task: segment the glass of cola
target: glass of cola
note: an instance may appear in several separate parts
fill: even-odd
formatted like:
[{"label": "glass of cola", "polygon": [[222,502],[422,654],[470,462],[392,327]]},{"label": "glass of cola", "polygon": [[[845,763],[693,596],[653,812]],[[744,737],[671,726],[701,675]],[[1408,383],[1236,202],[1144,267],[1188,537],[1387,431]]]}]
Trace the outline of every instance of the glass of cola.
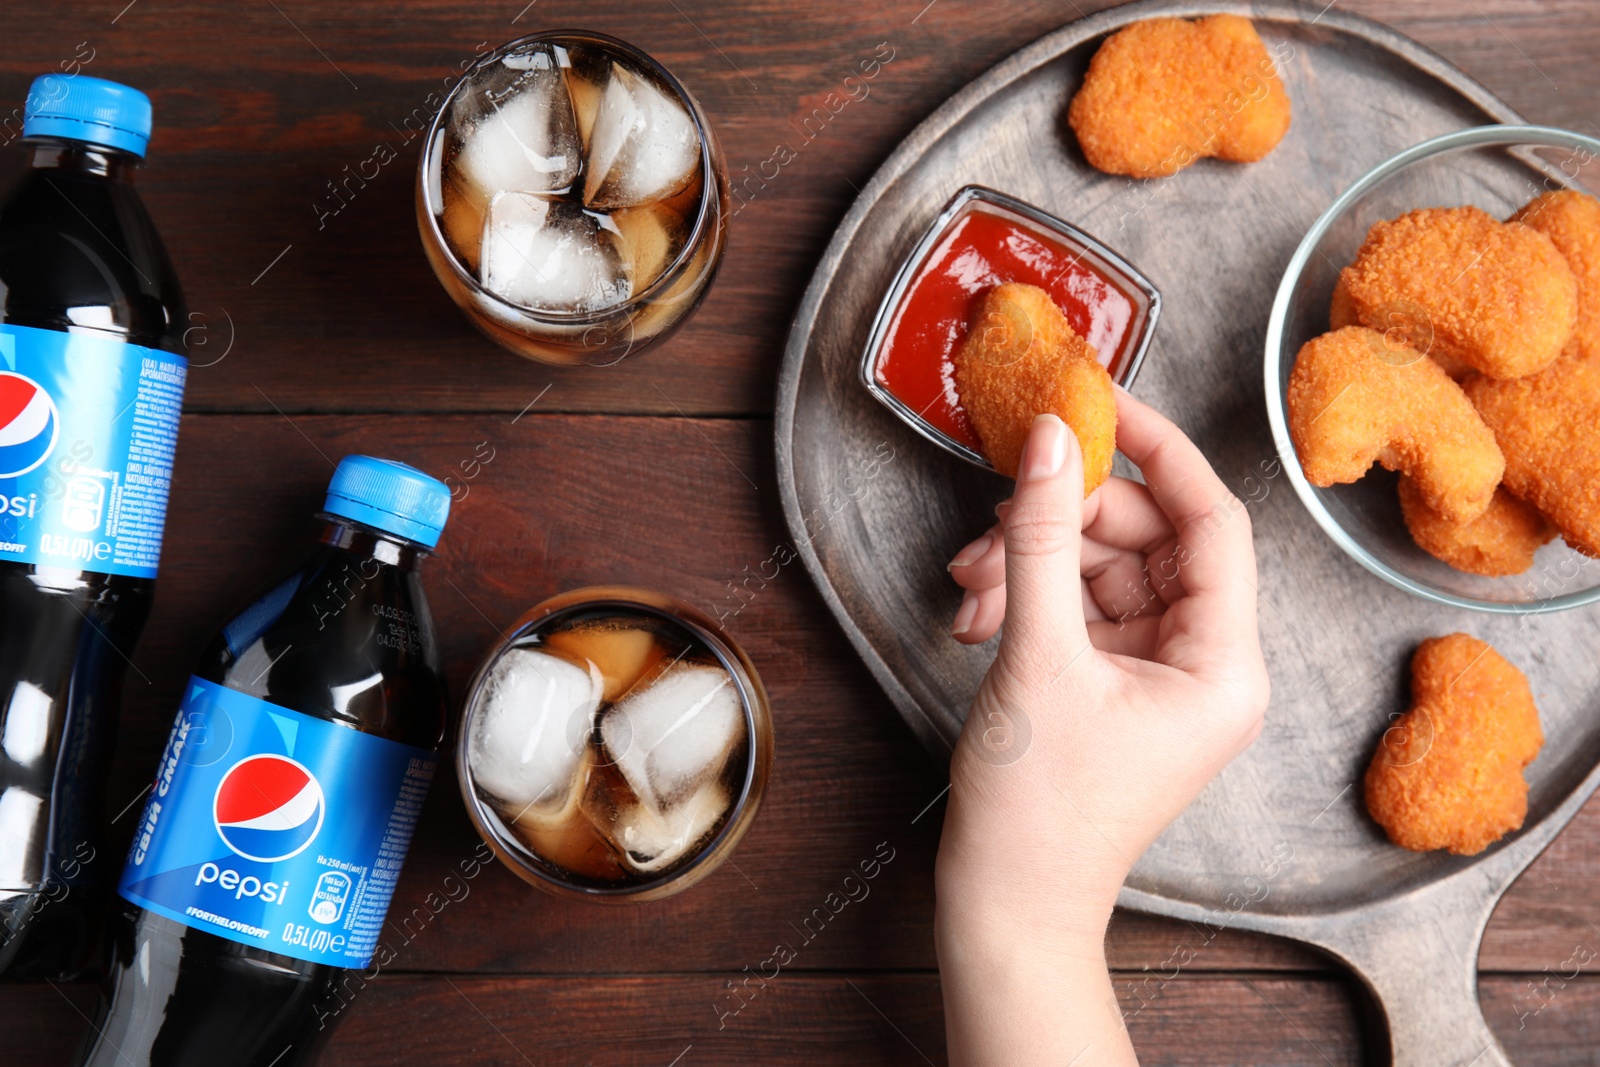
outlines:
[{"label": "glass of cola", "polygon": [[519,877],[557,895],[602,902],[639,902],[678,893],[704,878],[730,854],[755,817],[770,772],[773,740],[769,701],[751,661],[709,618],[680,602],[648,591],[622,587],[592,587],[569,592],[538,605],[517,622],[490,653],[470,683],[457,744],[457,770],[467,808],[480,834]]},{"label": "glass of cola", "polygon": [[618,39],[587,31],[554,31],[525,36],[481,57],[452,88],[430,128],[420,159],[416,195],[419,229],[429,262],[445,289],[480,331],[518,355],[546,363],[610,365],[669,336],[697,306],[716,272],[724,247],[729,205],[725,165],[710,124],[688,89],[651,57]]}]

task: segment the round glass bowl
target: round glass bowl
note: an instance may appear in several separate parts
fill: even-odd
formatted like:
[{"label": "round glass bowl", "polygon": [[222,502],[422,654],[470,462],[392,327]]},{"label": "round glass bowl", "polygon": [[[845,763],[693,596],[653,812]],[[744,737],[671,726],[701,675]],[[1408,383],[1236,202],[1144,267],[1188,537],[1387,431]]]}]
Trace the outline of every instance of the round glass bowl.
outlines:
[{"label": "round glass bowl", "polygon": [[[1542,192],[1569,188],[1592,194],[1600,184],[1600,140],[1558,128],[1509,125],[1474,128],[1436,137],[1398,154],[1361,177],[1318,218],[1294,252],[1275,297],[1266,334],[1264,372],[1268,415],[1278,453],[1298,496],[1325,533],[1357,563],[1400,589],[1440,604],[1488,612],[1522,614],[1562,610],[1600,601],[1600,561],[1585,557],[1556,540],[1539,551],[1533,568],[1521,575],[1493,578],[1459,572],[1415,546],[1400,513],[1395,475],[1376,467],[1357,483],[1321,488],[1309,484],[1295,453],[1286,421],[1287,382],[1302,344],[1329,330],[1329,301],[1340,270],[1352,262],[1371,225],[1415,209],[1475,205],[1497,218],[1506,218]],[[1581,182],[1586,167],[1592,188]]]},{"label": "round glass bowl", "polygon": [[[646,53],[616,38],[589,30],[555,30],[518,38],[479,58],[452,87],[430,126],[419,159],[415,199],[419,229],[426,257],[442,286],[478,330],[512,352],[537,362],[610,366],[669,337],[698,306],[715,275],[725,247],[730,200],[725,163],[712,126],[696,99],[673,75]],[[648,281],[617,303],[587,311],[535,309],[512,303],[486,288],[473,267],[461,261],[446,238],[446,212],[460,210],[461,196],[451,205],[446,189],[450,159],[457,152],[452,126],[458,107],[467,113],[476,104],[463,98],[486,89],[504,74],[503,66],[519,71],[548,61],[550,54],[558,58],[564,72],[577,69],[579,55],[592,64],[609,62],[633,72],[676,100],[689,115],[699,139],[701,165],[689,191],[698,188],[698,202],[686,203],[689,193],[675,193],[667,199],[625,210],[670,212],[682,230],[681,247]],[[651,240],[641,240],[648,252],[638,253],[624,240],[624,257],[636,268],[642,257],[655,254]],[[606,226],[615,231],[619,223],[613,218]],[[601,93],[591,80],[591,92]]]},{"label": "round glass bowl", "polygon": [[[465,805],[476,830],[506,865],[523,880],[556,896],[599,903],[637,903],[671,896],[699,882],[725,861],[752,824],[769,779],[773,755],[773,732],[768,698],[751,660],[709,617],[672,598],[637,588],[610,586],[581,588],[544,601],[522,616],[488,653],[469,684],[456,744],[456,767]],[[655,660],[633,682],[619,682],[620,693],[610,694],[613,661],[606,664],[608,695],[592,728],[570,742],[586,748],[575,787],[583,799],[563,816],[559,828],[538,830],[553,851],[563,847],[575,861],[566,866],[537,851],[528,832],[519,833],[504,804],[480,786],[473,771],[473,736],[489,698],[490,680],[500,659],[520,649],[537,649],[582,664],[570,637],[607,629],[650,633]],[[626,752],[613,757],[600,724],[610,709],[682,666],[718,667],[727,672],[739,701],[743,734],[736,739],[716,783],[727,799],[724,814],[699,836],[681,836],[686,851],[653,874],[622,864],[621,855],[587,813],[621,811],[611,803],[619,795],[643,805],[627,788],[622,769]],[[607,821],[611,838],[622,838],[619,819]],[[644,756],[631,766],[645,766]]]}]

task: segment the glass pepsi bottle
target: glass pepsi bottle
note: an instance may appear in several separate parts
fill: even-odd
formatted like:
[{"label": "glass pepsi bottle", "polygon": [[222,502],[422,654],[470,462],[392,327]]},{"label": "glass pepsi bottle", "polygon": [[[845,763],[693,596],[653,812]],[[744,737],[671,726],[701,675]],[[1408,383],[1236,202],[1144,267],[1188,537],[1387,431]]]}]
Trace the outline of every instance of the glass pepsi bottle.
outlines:
[{"label": "glass pepsi bottle", "polygon": [[340,462],[325,500],[321,540],[308,565],[269,589],[227,623],[204,651],[186,690],[125,864],[108,933],[108,965],[100,1007],[78,1063],[97,1067],[289,1067],[310,1062],[365,982],[349,972],[369,966],[445,730],[446,699],[434,631],[417,568],[442,531],[451,499],[444,484],[401,463],[352,455]]},{"label": "glass pepsi bottle", "polygon": [[26,101],[23,140],[29,167],[0,208],[0,973],[66,977],[82,967],[115,865],[100,837],[108,756],[113,748],[122,680],[151,606],[187,366],[179,352],[187,322],[183,297],[165,250],[132,181],[151,134],[151,102],[137,89],[80,74],[36,78]]}]

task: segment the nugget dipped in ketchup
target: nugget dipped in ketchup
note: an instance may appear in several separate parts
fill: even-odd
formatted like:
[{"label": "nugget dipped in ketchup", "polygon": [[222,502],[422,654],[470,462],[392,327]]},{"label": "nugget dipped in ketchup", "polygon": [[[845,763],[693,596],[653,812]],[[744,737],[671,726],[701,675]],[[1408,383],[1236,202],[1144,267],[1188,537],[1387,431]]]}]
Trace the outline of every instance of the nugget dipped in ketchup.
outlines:
[{"label": "nugget dipped in ketchup", "polygon": [[1072,428],[1079,441],[1084,457],[1085,494],[1091,493],[1109,478],[1115,446],[1116,416],[1112,380],[1093,347],[1076,332],[1046,291],[1033,285],[1006,283],[984,292],[973,301],[967,336],[955,356],[955,380],[961,402],[981,441],[984,453],[999,473],[1015,478],[1029,428],[1039,414],[1055,413]]}]

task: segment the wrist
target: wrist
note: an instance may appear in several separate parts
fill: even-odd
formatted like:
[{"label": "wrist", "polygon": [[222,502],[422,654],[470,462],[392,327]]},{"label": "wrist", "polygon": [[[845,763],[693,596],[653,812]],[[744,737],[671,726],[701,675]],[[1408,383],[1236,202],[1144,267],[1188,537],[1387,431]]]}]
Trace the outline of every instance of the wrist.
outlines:
[{"label": "wrist", "polygon": [[940,945],[993,956],[997,962],[1013,957],[1049,960],[1051,965],[1081,965],[1105,970],[1104,941],[1116,894],[1088,894],[1070,891],[1001,891],[939,876],[936,880],[935,933]]},{"label": "wrist", "polygon": [[1035,852],[1024,856],[1018,849],[958,848],[947,825],[935,866],[936,922],[941,931],[979,936],[1003,945],[1019,939],[1026,943],[1044,943],[1078,955],[1103,956],[1103,937],[1126,872],[1124,864],[1093,855],[1091,849],[1065,849],[1054,861]]},{"label": "wrist", "polygon": [[1099,1049],[1094,1062],[1130,1064],[1134,1062],[1105,960],[1104,931],[1110,909],[1043,907],[1029,911],[970,899],[957,902],[941,895],[936,906],[935,935],[946,1013],[949,1062],[955,1067],[988,1067],[993,1064],[1074,1062],[1090,1046]]}]

